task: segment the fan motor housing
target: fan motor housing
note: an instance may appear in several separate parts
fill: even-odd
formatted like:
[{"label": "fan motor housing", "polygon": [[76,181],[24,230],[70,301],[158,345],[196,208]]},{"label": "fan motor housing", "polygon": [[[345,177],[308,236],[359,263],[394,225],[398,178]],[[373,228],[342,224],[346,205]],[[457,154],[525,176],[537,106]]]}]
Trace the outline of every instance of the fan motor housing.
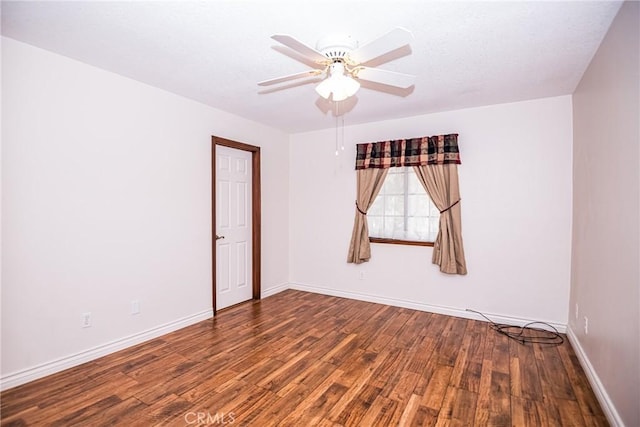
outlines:
[{"label": "fan motor housing", "polygon": [[338,61],[344,61],[349,53],[356,49],[358,46],[358,41],[349,35],[330,35],[319,39],[316,45],[317,50],[329,59],[335,62]]}]

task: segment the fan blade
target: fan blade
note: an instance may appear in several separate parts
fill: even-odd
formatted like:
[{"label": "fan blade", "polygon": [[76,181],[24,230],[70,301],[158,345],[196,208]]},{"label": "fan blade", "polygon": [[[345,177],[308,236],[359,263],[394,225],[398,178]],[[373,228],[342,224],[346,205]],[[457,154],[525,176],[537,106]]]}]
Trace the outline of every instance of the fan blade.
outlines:
[{"label": "fan blade", "polygon": [[258,85],[262,86],[266,86],[283,82],[293,80],[300,78],[320,75],[324,71],[318,70],[310,70],[308,71],[302,72],[294,74],[284,76],[259,82],[258,81]]},{"label": "fan blade", "polygon": [[367,62],[389,52],[409,44],[413,40],[413,36],[411,32],[401,27],[396,27],[396,28],[376,39],[360,47],[351,53],[349,58],[357,64],[362,64]]},{"label": "fan blade", "polygon": [[317,63],[325,63],[329,62],[328,58],[326,57],[316,50],[299,41],[293,37],[288,35],[282,34],[277,34],[270,37],[277,41],[299,53],[313,61]]},{"label": "fan blade", "polygon": [[359,67],[354,71],[354,75],[357,79],[369,81],[405,89],[411,87],[415,82],[416,76],[407,74],[373,68]]}]

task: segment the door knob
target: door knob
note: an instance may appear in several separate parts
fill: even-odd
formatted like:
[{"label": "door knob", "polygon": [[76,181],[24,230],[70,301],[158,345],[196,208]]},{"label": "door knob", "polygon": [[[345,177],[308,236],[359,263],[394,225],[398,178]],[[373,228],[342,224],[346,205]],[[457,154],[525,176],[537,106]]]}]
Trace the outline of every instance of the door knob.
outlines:
[{"label": "door knob", "polygon": [[218,236],[216,233],[216,240],[224,239],[226,237],[222,236]]}]

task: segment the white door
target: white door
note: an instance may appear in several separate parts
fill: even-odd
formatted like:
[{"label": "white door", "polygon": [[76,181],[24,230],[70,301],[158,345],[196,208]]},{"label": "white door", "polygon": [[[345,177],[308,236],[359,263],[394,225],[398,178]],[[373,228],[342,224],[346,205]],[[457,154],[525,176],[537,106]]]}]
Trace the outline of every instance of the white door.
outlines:
[{"label": "white door", "polygon": [[220,309],[252,299],[252,171],[251,167],[252,152],[216,145],[216,271],[216,309]]}]

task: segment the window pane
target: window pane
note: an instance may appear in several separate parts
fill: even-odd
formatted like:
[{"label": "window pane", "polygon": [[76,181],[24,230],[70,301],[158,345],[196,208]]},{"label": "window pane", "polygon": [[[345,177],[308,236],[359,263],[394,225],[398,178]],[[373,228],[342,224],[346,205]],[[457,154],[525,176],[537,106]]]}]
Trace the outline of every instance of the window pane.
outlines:
[{"label": "window pane", "polygon": [[404,178],[402,174],[393,174],[389,173],[385,179],[384,187],[385,189],[385,194],[404,194]]},{"label": "window pane", "polygon": [[389,238],[393,237],[394,231],[394,223],[393,218],[389,217],[386,217],[385,220],[383,231],[383,236],[385,237],[389,237]]},{"label": "window pane", "polygon": [[402,216],[398,217],[393,217],[393,221],[391,222],[393,229],[392,233],[392,237],[396,239],[403,239],[404,237],[405,232],[404,227],[404,218],[405,217]]},{"label": "window pane", "polygon": [[423,187],[413,169],[414,168],[407,168],[409,169],[407,173],[408,175],[408,190],[409,194],[416,194],[425,193],[424,187]]},{"label": "window pane", "polygon": [[369,235],[372,237],[382,237],[382,232],[384,220],[382,216],[375,216],[367,215],[369,231]]},{"label": "window pane", "polygon": [[436,236],[437,237],[439,226],[439,219],[432,219],[430,222],[430,233],[433,237],[433,240],[431,241],[435,241]]},{"label": "window pane", "polygon": [[386,177],[380,192],[373,204],[368,211],[369,233],[371,237],[390,238],[400,240],[427,241],[433,242],[437,233],[439,217],[438,209],[434,207],[431,200],[416,176],[412,167],[406,168],[391,168]]},{"label": "window pane", "polygon": [[367,213],[368,217],[373,215],[377,216],[381,216],[384,215],[384,198],[382,197],[377,197],[374,203],[369,209]]},{"label": "window pane", "polygon": [[385,196],[385,215],[402,216],[404,215],[404,195],[393,195],[391,196]]},{"label": "window pane", "polygon": [[409,195],[408,198],[409,198],[408,215],[409,217],[416,216],[428,216],[429,214],[430,200],[426,194],[417,194],[415,195]]},{"label": "window pane", "polygon": [[429,217],[419,216],[408,218],[408,228],[413,236],[417,239],[421,240],[426,238],[429,234],[429,228],[430,224]]}]

